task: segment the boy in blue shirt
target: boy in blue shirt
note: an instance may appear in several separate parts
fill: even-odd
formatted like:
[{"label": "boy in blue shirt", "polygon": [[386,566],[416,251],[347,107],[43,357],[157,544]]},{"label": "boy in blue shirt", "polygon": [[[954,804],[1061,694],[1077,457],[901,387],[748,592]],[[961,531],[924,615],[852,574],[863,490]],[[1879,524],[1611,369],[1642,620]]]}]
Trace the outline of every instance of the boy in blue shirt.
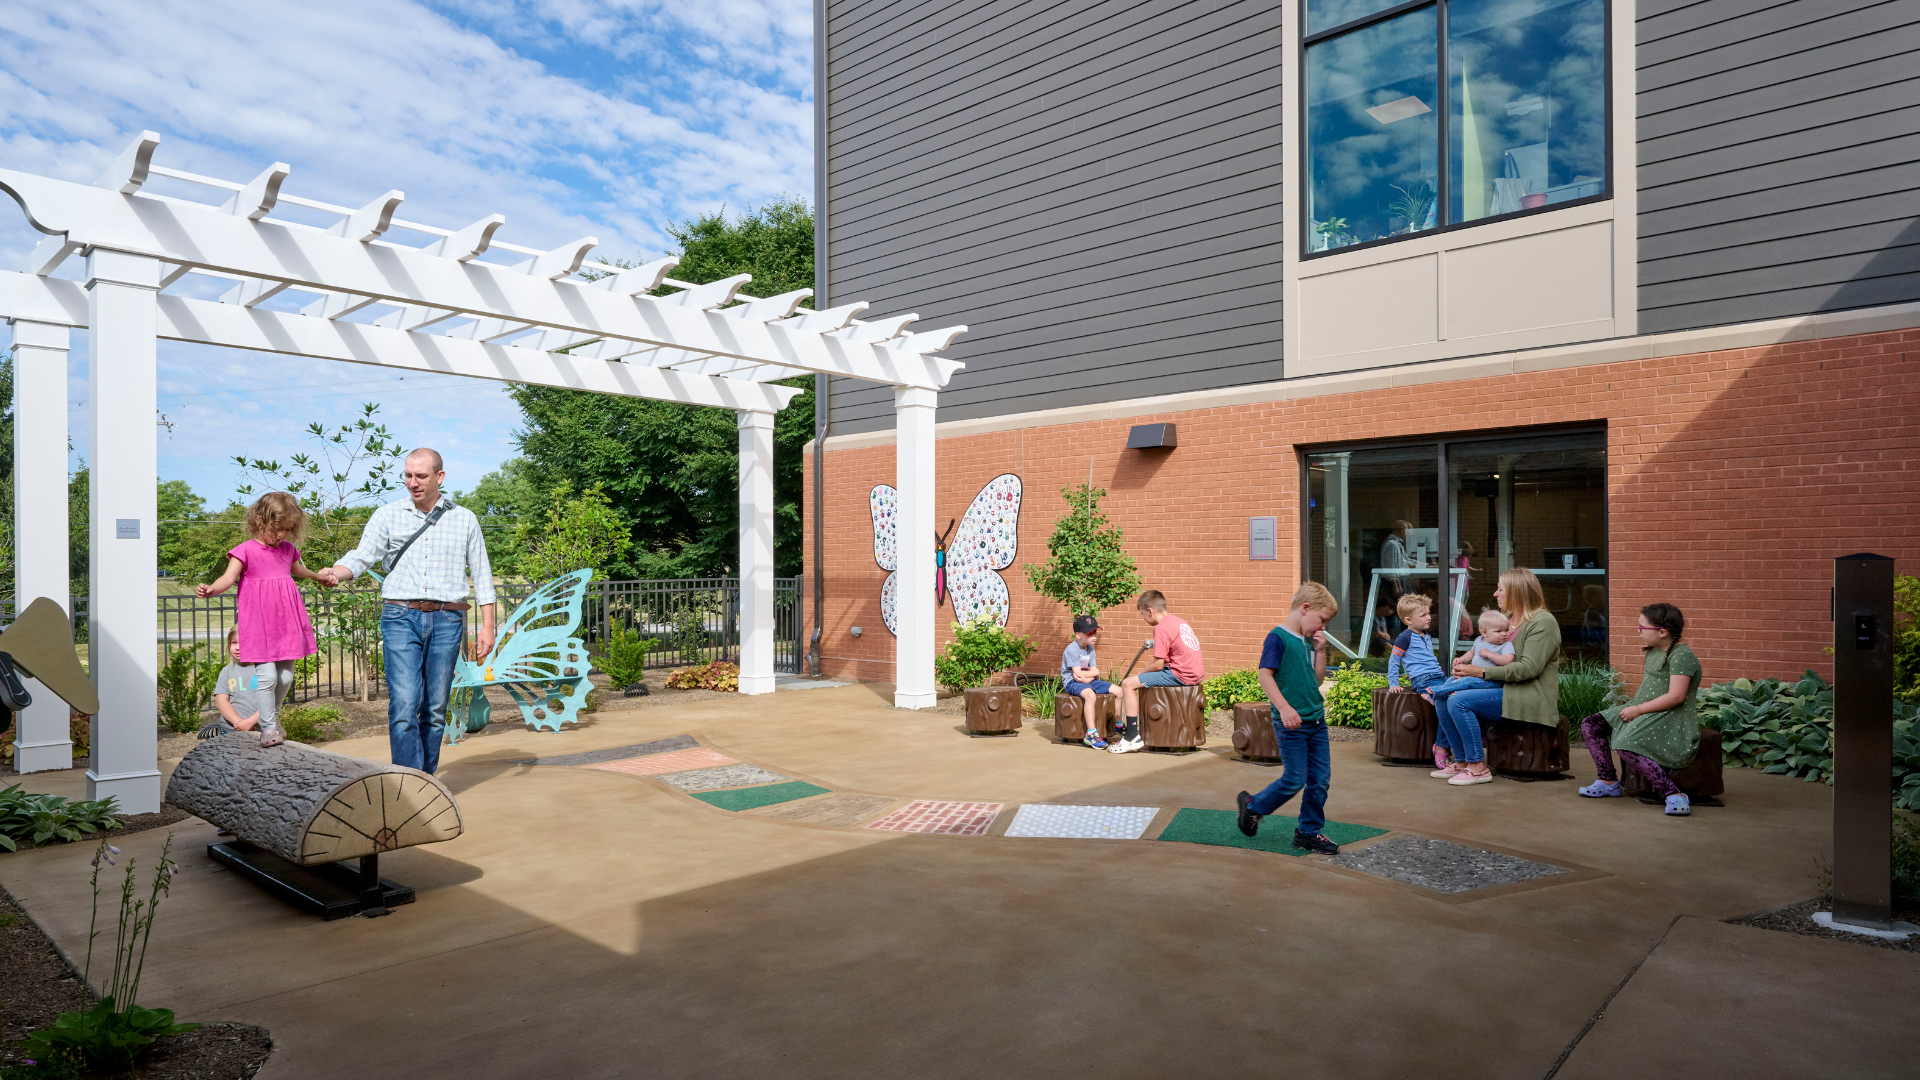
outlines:
[{"label": "boy in blue shirt", "polygon": [[1284,765],[1282,775],[1256,796],[1242,790],[1237,797],[1237,827],[1248,837],[1256,836],[1260,818],[1272,814],[1297,793],[1304,791],[1293,847],[1329,855],[1339,854],[1339,847],[1322,835],[1331,770],[1330,749],[1320,685],[1326,674],[1326,623],[1338,612],[1338,602],[1324,585],[1308,581],[1295,590],[1286,619],[1266,636],[1259,668],[1259,681],[1270,703],[1276,739]]},{"label": "boy in blue shirt", "polygon": [[[1408,688],[1432,699],[1425,693],[1428,689],[1446,681],[1447,675],[1436,655],[1432,639],[1427,633],[1433,622],[1430,597],[1417,593],[1404,596],[1398,602],[1397,613],[1408,628],[1393,640],[1387,675],[1390,691],[1403,692]],[[1402,674],[1406,675],[1409,686],[1403,689],[1400,684]]]},{"label": "boy in blue shirt", "polygon": [[1082,698],[1086,728],[1082,743],[1096,749],[1105,749],[1109,746],[1100,733],[1095,700],[1097,695],[1121,696],[1120,688],[1099,677],[1096,654],[1099,625],[1093,615],[1082,615],[1075,618],[1073,625],[1075,639],[1068,644],[1063,652],[1061,667],[1062,692]]}]

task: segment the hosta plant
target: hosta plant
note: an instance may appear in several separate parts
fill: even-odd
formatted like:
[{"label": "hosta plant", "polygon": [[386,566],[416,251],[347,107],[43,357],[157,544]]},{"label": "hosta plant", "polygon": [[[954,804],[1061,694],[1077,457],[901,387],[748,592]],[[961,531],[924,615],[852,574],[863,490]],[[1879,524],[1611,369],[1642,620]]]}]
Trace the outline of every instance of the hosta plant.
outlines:
[{"label": "hosta plant", "polygon": [[116,800],[77,801],[58,796],[25,793],[17,784],[0,791],[0,848],[15,851],[22,842],[34,846],[54,840],[73,842],[99,830],[120,827]]}]

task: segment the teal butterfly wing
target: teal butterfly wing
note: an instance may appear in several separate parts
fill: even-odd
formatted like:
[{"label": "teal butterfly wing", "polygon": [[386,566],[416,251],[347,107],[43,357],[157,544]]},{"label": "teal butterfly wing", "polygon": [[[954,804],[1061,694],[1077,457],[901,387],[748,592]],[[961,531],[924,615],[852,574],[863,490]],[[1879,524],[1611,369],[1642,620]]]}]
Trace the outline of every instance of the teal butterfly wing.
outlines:
[{"label": "teal butterfly wing", "polygon": [[492,653],[478,664],[462,659],[457,666],[455,686],[475,686],[474,698],[484,701],[484,686],[499,685],[516,701],[529,727],[558,731],[562,723],[574,722],[592,687],[588,677],[591,661],[584,643],[575,634],[581,621],[583,604],[593,571],[585,568],[547,582],[524,599],[502,625]]}]

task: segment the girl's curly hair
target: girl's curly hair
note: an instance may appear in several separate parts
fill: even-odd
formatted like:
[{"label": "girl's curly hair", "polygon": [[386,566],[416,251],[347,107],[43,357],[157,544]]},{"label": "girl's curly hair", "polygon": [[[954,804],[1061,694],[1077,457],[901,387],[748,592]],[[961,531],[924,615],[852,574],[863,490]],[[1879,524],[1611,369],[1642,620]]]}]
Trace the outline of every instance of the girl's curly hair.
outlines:
[{"label": "girl's curly hair", "polygon": [[288,493],[275,491],[264,494],[249,507],[245,519],[245,528],[250,539],[258,539],[269,530],[279,530],[284,532],[286,540],[297,545],[303,540],[307,524],[307,516],[295,498]]}]

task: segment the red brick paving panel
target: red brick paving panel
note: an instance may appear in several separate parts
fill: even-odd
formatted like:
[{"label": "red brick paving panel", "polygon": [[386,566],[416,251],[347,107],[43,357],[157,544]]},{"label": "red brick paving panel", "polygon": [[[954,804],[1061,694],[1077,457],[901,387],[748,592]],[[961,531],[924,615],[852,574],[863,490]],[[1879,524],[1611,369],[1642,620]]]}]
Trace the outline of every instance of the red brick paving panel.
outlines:
[{"label": "red brick paving panel", "polygon": [[966,836],[984,836],[1005,804],[999,803],[916,800],[864,827],[876,830]]}]

